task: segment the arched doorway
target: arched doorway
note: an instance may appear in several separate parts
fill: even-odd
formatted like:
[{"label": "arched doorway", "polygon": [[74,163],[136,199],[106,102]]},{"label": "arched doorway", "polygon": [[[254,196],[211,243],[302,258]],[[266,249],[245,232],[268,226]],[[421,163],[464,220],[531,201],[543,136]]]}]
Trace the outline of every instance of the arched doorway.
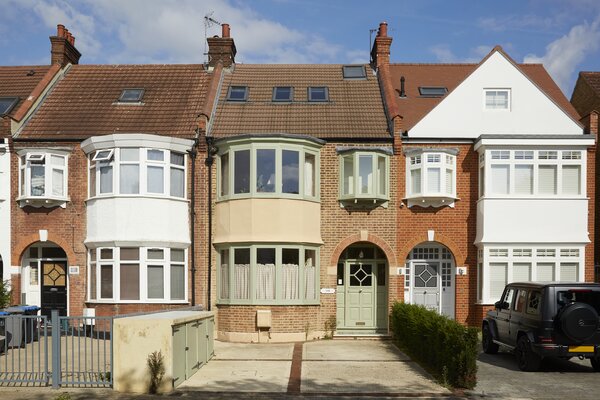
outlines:
[{"label": "arched doorway", "polygon": [[341,333],[386,333],[388,328],[388,312],[387,308],[388,290],[388,279],[387,274],[388,261],[383,251],[375,245],[365,242],[360,242],[347,247],[340,256],[337,268],[337,331]]},{"label": "arched doorway", "polygon": [[414,247],[410,252],[406,261],[405,286],[405,302],[422,305],[454,319],[455,313],[455,263],[454,256],[448,248],[437,242],[426,242]]},{"label": "arched doorway", "polygon": [[66,253],[62,248],[51,242],[36,242],[28,247],[23,254],[21,268],[21,297],[24,304],[41,306],[41,315],[51,316],[51,310],[58,310],[61,316],[67,316],[68,292],[68,270]]}]

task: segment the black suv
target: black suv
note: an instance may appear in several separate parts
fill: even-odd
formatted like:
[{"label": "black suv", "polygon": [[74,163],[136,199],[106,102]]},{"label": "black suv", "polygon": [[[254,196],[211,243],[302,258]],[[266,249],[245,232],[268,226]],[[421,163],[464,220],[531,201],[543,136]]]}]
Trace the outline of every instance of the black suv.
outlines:
[{"label": "black suv", "polygon": [[527,282],[525,283],[512,283],[506,286],[500,301],[495,303],[495,310],[488,311],[482,326],[482,346],[485,353],[492,354],[498,353],[499,345],[514,350],[520,370],[533,371],[539,369],[543,357],[558,357],[568,359],[572,357],[590,358],[593,369],[600,372],[600,284],[586,283],[547,283]]}]

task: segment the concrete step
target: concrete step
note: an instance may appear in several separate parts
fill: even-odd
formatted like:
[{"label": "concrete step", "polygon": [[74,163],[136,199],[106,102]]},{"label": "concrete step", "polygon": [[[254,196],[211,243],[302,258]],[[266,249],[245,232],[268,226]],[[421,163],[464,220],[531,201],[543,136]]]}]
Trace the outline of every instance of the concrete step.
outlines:
[{"label": "concrete step", "polygon": [[336,332],[333,336],[333,340],[390,340],[392,339],[391,335],[387,334],[367,333],[345,332]]}]

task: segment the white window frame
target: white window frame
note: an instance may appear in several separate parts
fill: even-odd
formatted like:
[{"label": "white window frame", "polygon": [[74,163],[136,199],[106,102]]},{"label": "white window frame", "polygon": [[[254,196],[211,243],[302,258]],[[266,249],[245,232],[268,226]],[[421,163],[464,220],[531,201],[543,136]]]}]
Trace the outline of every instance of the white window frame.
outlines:
[{"label": "white window frame", "polygon": [[[17,200],[22,208],[28,205],[49,207],[60,206],[64,208],[69,200],[68,192],[68,170],[69,152],[60,150],[49,149],[45,150],[36,149],[34,150],[24,150],[17,152],[18,158],[18,196]],[[31,166],[44,165],[44,195],[33,195],[31,191]],[[62,172],[62,181],[63,195],[55,195],[52,193],[53,181],[53,170],[58,170]],[[59,157],[64,161],[63,165],[52,165],[52,157]]]},{"label": "white window frame", "polygon": [[[114,149],[103,149],[99,150],[96,150],[92,159],[92,161],[98,162],[101,161],[110,161],[112,158],[114,153]],[[106,153],[105,156],[101,154]]]},{"label": "white window frame", "polygon": [[[189,303],[188,296],[188,250],[184,248],[184,262],[176,261],[171,261],[171,248],[151,246],[153,247],[139,247],[140,256],[139,259],[139,300],[120,300],[120,247],[101,247],[90,249],[87,253],[88,267],[92,264],[96,264],[96,299],[90,298],[92,278],[91,278],[92,268],[88,268],[88,278],[86,298],[89,303],[108,303],[112,304],[121,303],[142,304],[146,303],[161,304],[185,304]],[[147,271],[148,265],[159,265],[163,266],[163,281],[164,285],[163,298],[159,299],[153,298],[148,298]],[[184,300],[175,300],[171,299],[171,265],[184,265]],[[101,265],[112,265],[113,289],[111,298],[101,298]],[[155,260],[147,258],[147,252],[154,249],[162,249],[164,256],[162,260]],[[100,255],[102,249],[111,249],[113,252],[112,259],[108,260],[101,260]],[[96,252],[96,260],[92,262],[91,252]],[[123,261],[123,264],[128,264],[135,263],[135,261]],[[121,246],[126,248],[139,246]]]},{"label": "white window frame", "polygon": [[[409,207],[416,205],[424,207],[431,207],[454,206],[454,201],[458,199],[457,194],[456,175],[457,155],[452,152],[445,151],[442,149],[425,149],[421,152],[411,152],[406,155],[406,198]],[[440,169],[439,191],[435,191],[429,190],[429,171],[432,167]],[[420,191],[413,192],[412,171],[420,171]],[[451,180],[451,192],[446,191],[448,186],[447,177],[447,172],[450,172]]]},{"label": "white window frame", "polygon": [[[503,148],[480,149],[479,176],[483,168],[484,179],[479,181],[479,189],[480,198],[585,198],[587,187],[587,150],[579,148],[546,148],[542,149],[524,148],[509,149]],[[517,165],[531,165],[533,169],[533,190],[531,194],[517,194],[515,187],[515,171]],[[493,165],[507,165],[509,169],[509,189],[507,194],[501,194],[493,193],[491,169]],[[539,167],[549,165],[556,167],[556,194],[541,194],[539,188]],[[578,166],[580,179],[579,188],[579,194],[563,194],[563,166]],[[516,157],[524,152],[533,152],[533,158],[520,159]],[[563,154],[567,155],[567,159],[563,159]],[[575,154],[579,154],[579,158],[576,158]]]},{"label": "white window frame", "polygon": [[[498,112],[502,112],[511,111],[512,99],[512,94],[510,88],[485,88],[483,91],[483,108],[485,111]],[[492,107],[488,107],[487,100],[488,93],[492,93],[493,92],[507,92],[507,106],[502,108],[496,107],[497,103]]]},{"label": "white window frame", "polygon": [[[351,151],[340,154],[339,159],[340,170],[339,201],[380,200],[385,202],[389,200],[389,186],[390,156],[382,152],[365,150],[363,151]],[[360,156],[367,156],[371,157],[372,184],[369,193],[360,193],[359,188]],[[352,190],[346,194],[344,192],[344,184],[345,162],[349,158],[352,162]],[[385,187],[382,192],[380,185],[380,178],[378,164],[380,158],[383,158],[385,163]]]}]

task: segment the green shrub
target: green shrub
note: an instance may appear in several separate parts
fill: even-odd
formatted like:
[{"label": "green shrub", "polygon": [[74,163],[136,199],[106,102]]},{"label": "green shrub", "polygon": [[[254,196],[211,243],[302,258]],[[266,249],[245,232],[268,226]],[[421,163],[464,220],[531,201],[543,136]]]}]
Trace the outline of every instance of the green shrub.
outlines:
[{"label": "green shrub", "polygon": [[9,289],[10,284],[8,280],[4,281],[1,280],[2,277],[0,275],[0,309],[6,307],[10,305],[11,297],[11,292]]},{"label": "green shrub", "polygon": [[160,351],[155,351],[147,357],[147,364],[149,369],[150,375],[150,380],[149,393],[154,394],[158,392],[161,383],[165,373],[164,358]]},{"label": "green shrub", "polygon": [[391,326],[399,346],[412,358],[433,374],[435,378],[448,386],[473,389],[476,385],[478,329],[466,327],[453,320],[420,306],[403,303],[395,303],[392,308],[391,319]]}]

